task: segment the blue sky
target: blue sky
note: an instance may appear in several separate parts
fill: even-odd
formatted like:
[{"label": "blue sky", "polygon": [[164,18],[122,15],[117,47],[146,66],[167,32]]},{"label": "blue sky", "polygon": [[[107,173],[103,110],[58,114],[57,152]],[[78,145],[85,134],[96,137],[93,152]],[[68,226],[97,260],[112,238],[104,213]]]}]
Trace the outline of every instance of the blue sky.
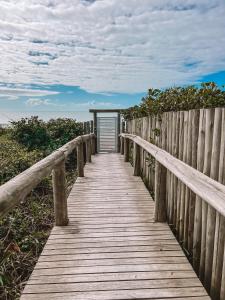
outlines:
[{"label": "blue sky", "polygon": [[38,115],[42,118],[69,117],[85,120],[90,118],[88,112],[89,108],[124,108],[139,103],[149,87],[162,88],[177,85],[197,84],[202,81],[214,81],[221,85],[225,83],[225,0],[201,0],[197,1],[189,0],[122,0],[63,0],[6,0],[0,0],[0,123],[4,123],[11,119],[34,115]]}]

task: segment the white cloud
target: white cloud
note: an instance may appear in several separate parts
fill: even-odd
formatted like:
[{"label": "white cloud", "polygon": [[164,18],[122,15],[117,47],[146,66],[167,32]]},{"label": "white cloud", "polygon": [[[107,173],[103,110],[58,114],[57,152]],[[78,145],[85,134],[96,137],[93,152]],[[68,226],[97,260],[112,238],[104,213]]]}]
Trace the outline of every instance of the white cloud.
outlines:
[{"label": "white cloud", "polygon": [[55,103],[48,99],[31,98],[30,98],[25,102],[25,103],[30,106],[65,106],[63,105],[62,105]]},{"label": "white cloud", "polygon": [[0,1],[0,77],[2,82],[30,84],[56,84],[75,85],[87,90],[95,92],[144,92],[149,86],[164,87],[175,84],[191,83],[206,74],[216,72],[225,69],[225,0],[185,0],[122,0],[87,1],[83,0],[26,0],[20,1],[19,6],[17,0]]},{"label": "white cloud", "polygon": [[11,100],[15,100],[19,98],[17,97],[24,96],[36,97],[39,96],[47,96],[59,94],[59,92],[53,91],[33,89],[26,89],[14,88],[0,87],[0,97],[3,97]]},{"label": "white cloud", "polygon": [[98,101],[92,100],[92,101],[73,103],[71,103],[73,107],[86,107],[88,108],[93,107],[91,108],[96,107],[120,107],[121,105],[113,103],[114,102]]}]

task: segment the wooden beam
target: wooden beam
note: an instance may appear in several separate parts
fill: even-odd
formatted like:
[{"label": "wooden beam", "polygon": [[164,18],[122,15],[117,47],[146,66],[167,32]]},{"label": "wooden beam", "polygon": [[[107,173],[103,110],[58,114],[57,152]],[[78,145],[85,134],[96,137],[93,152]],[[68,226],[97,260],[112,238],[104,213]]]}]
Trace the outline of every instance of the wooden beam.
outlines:
[{"label": "wooden beam", "polygon": [[77,147],[77,164],[78,176],[80,177],[84,177],[84,161],[83,150],[83,146],[81,142]]},{"label": "wooden beam", "polygon": [[167,172],[166,168],[157,161],[155,163],[155,186],[154,190],[155,196],[155,203],[154,218],[155,222],[166,222],[166,182]]},{"label": "wooden beam", "polygon": [[129,162],[129,139],[125,137],[124,140],[124,160],[125,162]]},{"label": "wooden beam", "polygon": [[202,173],[174,157],[164,150],[148,142],[137,136],[129,134],[121,134],[125,139],[125,140],[129,139],[135,142],[150,154],[160,163],[171,172],[186,185],[197,195],[203,199],[221,214],[225,217],[225,186],[203,174]]},{"label": "wooden beam", "polygon": [[98,150],[97,147],[97,141],[98,137],[97,132],[97,112],[94,112],[93,115],[93,120],[94,134],[96,138],[95,147],[95,152],[96,154]]},{"label": "wooden beam", "polygon": [[62,162],[55,167],[52,174],[53,186],[54,207],[55,217],[55,225],[58,226],[65,226],[68,224],[68,220],[67,203],[66,194],[66,188],[65,167],[65,160],[62,161]]},{"label": "wooden beam", "polygon": [[90,109],[89,112],[92,113],[119,113],[125,110],[123,109]]},{"label": "wooden beam", "polygon": [[119,137],[120,133],[120,128],[121,118],[120,113],[118,113],[117,120],[117,135],[118,133],[117,138],[117,151],[119,154],[120,150],[120,146],[121,148],[120,141],[120,135]]},{"label": "wooden beam", "polygon": [[134,176],[140,176],[141,171],[140,164],[140,153],[141,155],[140,146],[138,144],[134,143],[134,149],[133,147],[134,151],[133,149],[134,159],[133,157],[134,163]]}]

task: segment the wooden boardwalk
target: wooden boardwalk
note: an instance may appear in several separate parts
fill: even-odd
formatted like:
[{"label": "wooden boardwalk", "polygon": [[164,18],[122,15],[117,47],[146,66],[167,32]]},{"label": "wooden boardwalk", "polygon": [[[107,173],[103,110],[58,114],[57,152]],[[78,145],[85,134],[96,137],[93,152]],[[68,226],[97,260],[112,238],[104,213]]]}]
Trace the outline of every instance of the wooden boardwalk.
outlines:
[{"label": "wooden boardwalk", "polygon": [[86,165],[84,178],[78,178],[68,198],[68,205],[70,224],[65,227],[54,227],[48,241],[30,278],[23,292],[21,300],[46,299],[77,299],[81,300],[146,299],[206,300],[210,299],[178,244],[167,224],[153,222],[154,203],[151,198],[141,179],[133,176],[133,169],[129,163],[124,163],[122,157],[118,154],[100,154],[93,157],[93,162]]}]

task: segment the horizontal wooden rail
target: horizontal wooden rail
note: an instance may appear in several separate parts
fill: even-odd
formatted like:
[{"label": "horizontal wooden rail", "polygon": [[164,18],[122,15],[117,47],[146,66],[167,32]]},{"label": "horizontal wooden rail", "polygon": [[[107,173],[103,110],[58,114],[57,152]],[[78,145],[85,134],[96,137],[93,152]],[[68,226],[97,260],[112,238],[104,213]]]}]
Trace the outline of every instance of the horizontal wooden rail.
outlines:
[{"label": "horizontal wooden rail", "polygon": [[84,160],[83,154],[80,149],[84,144],[90,161],[90,157],[93,153],[93,149],[95,149],[95,134],[88,134],[86,135],[80,136],[69,142],[48,156],[13,178],[1,186],[0,187],[0,217],[2,217],[27,196],[45,177],[50,175],[53,170],[53,187],[54,193],[55,213],[56,225],[66,225],[68,222],[67,213],[65,186],[65,163],[66,159],[71,152],[77,148],[78,172],[78,176],[84,176],[83,172]]},{"label": "horizontal wooden rail", "polygon": [[[157,162],[158,162],[173,174],[195,193],[197,195],[205,201],[213,208],[223,216],[225,217],[225,186],[186,164],[180,160],[171,155],[167,152],[158,147],[135,135],[123,133],[120,135],[124,140],[125,149],[128,148],[127,144],[127,140],[131,140],[138,145],[155,158]],[[126,154],[125,160],[127,161],[127,155]],[[162,173],[161,171],[156,173]]]}]

